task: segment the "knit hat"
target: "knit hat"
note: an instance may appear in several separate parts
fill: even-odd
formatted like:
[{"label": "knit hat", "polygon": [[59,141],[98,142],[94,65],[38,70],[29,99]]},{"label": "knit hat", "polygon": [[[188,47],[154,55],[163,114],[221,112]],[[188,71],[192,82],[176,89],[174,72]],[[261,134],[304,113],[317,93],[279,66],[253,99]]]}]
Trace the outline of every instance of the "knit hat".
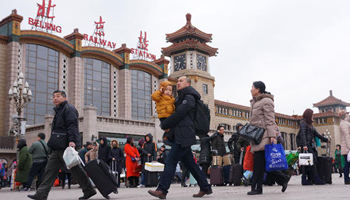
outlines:
[{"label": "knit hat", "polygon": [[173,86],[173,84],[172,83],[168,81],[165,81],[160,84],[160,88],[164,88],[164,89],[168,86]]}]

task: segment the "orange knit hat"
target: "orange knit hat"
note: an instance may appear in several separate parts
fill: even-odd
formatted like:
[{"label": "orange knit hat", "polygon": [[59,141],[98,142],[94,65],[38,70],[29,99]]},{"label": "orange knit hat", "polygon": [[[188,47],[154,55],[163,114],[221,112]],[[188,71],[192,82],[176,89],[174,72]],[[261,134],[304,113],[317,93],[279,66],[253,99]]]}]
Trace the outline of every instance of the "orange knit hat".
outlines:
[{"label": "orange knit hat", "polygon": [[172,83],[168,81],[165,81],[160,84],[160,88],[164,88],[164,89],[168,86],[173,86],[173,84]]}]

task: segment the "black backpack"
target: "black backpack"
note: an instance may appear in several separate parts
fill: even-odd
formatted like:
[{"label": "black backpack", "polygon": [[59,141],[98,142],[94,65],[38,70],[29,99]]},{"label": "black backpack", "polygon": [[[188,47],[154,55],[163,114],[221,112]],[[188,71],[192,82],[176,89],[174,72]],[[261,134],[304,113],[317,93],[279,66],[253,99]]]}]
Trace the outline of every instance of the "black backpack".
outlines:
[{"label": "black backpack", "polygon": [[200,138],[207,136],[210,130],[210,110],[207,105],[204,104],[202,100],[196,99],[195,103],[195,107],[194,120],[193,118],[195,130],[196,135]]}]

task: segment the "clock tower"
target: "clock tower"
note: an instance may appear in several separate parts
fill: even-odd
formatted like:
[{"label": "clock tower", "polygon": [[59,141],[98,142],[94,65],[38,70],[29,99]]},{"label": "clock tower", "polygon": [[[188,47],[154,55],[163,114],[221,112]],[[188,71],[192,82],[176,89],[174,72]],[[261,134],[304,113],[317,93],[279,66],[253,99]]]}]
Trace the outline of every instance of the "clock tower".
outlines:
[{"label": "clock tower", "polygon": [[[214,97],[215,78],[210,73],[209,58],[216,55],[218,49],[205,44],[212,41],[212,34],[205,33],[193,26],[191,22],[191,13],[186,15],[187,24],[172,34],[166,34],[167,42],[173,43],[168,47],[162,48],[162,53],[166,56],[170,57],[171,64],[170,65],[170,72],[169,79],[176,79],[182,76],[186,76],[190,77],[192,81],[192,85],[200,94],[204,103],[207,104],[211,112],[211,116],[215,116]],[[211,130],[215,130],[214,124],[211,121]]]}]

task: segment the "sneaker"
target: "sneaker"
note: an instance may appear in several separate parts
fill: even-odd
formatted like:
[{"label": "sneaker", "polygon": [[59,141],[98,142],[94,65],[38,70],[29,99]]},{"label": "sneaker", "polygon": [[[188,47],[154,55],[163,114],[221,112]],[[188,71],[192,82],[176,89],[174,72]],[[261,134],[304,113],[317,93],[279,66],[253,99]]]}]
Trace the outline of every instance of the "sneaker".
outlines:
[{"label": "sneaker", "polygon": [[20,191],[31,191],[31,189],[26,187],[27,188],[24,188]]},{"label": "sneaker", "polygon": [[136,187],[138,188],[144,188],[146,186],[142,184],[141,184]]}]

